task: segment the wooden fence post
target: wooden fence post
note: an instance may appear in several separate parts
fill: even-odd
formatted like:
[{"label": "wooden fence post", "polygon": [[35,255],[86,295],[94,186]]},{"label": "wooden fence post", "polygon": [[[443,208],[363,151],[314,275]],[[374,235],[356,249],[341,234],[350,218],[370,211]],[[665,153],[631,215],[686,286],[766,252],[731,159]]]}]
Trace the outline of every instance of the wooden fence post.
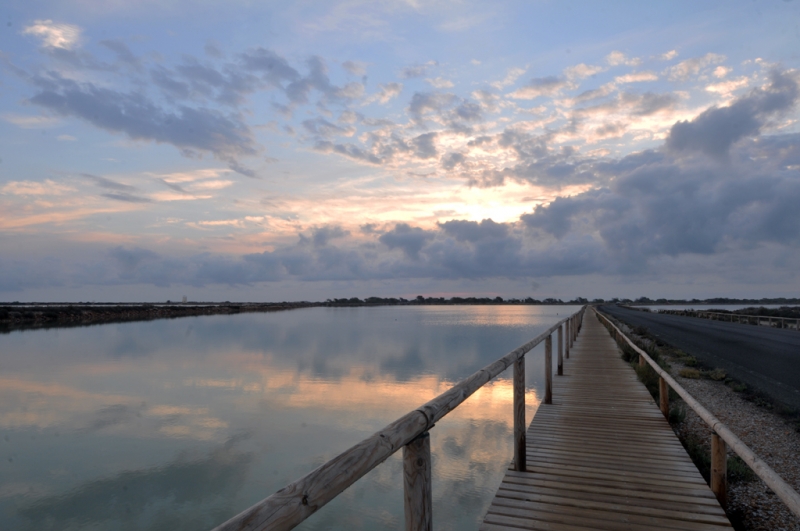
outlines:
[{"label": "wooden fence post", "polygon": [[659,399],[660,409],[665,418],[669,419],[669,389],[668,385],[666,381],[663,377],[659,376]]},{"label": "wooden fence post", "polygon": [[432,502],[430,437],[428,432],[424,432],[405,446],[403,450],[404,486],[405,527],[406,531],[432,531]]},{"label": "wooden fence post", "polygon": [[565,328],[565,357],[569,360],[570,344],[570,339],[569,341],[570,333],[570,319],[567,319],[564,324]]},{"label": "wooden fence post", "polygon": [[563,329],[559,325],[557,333],[557,346],[558,354],[557,375],[563,375]]},{"label": "wooden fence post", "polygon": [[727,466],[726,443],[715,433],[713,433],[711,444],[711,489],[714,493],[723,509],[726,508],[727,500]]},{"label": "wooden fence post", "polygon": [[545,340],[545,375],[546,379],[545,386],[545,393],[544,404],[552,404],[552,334],[549,334]]},{"label": "wooden fence post", "polygon": [[514,417],[514,462],[516,471],[526,471],[526,433],[525,410],[525,359],[523,355],[514,363],[513,378],[513,383],[514,395],[513,399]]}]

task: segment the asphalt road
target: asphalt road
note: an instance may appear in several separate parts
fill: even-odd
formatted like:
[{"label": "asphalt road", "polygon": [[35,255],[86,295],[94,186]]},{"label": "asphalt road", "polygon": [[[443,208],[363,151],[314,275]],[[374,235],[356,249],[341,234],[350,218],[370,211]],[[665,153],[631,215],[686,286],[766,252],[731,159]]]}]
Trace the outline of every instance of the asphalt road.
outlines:
[{"label": "asphalt road", "polygon": [[763,392],[777,400],[800,410],[800,331],[717,321],[706,319],[644,312],[612,306],[601,306],[603,311],[632,326],[645,326],[652,335],[692,355],[711,368],[721,367],[732,377],[745,383],[749,386]]}]

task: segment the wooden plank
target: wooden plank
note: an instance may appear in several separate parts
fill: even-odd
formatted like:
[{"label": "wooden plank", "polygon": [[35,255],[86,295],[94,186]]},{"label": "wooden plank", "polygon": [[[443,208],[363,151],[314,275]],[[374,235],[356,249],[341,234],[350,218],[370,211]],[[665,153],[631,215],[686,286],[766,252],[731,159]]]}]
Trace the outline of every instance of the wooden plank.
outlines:
[{"label": "wooden plank", "polygon": [[481,526],[488,531],[503,529],[557,530],[561,531],[606,530],[642,531],[653,529],[681,529],[697,531],[730,529],[730,524],[714,493],[710,490],[666,421],[660,408],[637,378],[630,366],[622,361],[616,343],[593,314],[584,319],[572,319],[567,337],[570,355],[563,363],[563,375],[552,382],[552,404],[541,403],[527,431],[526,472],[508,470]]}]

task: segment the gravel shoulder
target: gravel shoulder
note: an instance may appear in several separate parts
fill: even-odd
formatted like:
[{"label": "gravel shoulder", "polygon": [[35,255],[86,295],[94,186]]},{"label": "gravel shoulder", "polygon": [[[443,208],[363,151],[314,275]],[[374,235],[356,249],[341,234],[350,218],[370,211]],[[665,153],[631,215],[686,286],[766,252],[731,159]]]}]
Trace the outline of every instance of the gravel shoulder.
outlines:
[{"label": "gravel shoulder", "polygon": [[[659,353],[670,363],[672,376],[697,400],[717,417],[790,485],[800,493],[800,435],[795,426],[772,410],[747,399],[741,392],[737,392],[723,382],[702,378],[688,378],[680,376],[681,369],[687,368],[680,358],[670,355],[671,349],[662,348]],[[779,498],[757,476],[750,480],[729,482],[729,501],[727,509],[729,516],[737,529],[749,531],[800,531],[800,518],[792,514]],[[679,400],[671,405],[681,405],[687,413],[682,421],[673,423],[673,428],[682,441],[695,440],[709,453],[712,430],[689,408]],[[623,330],[631,335],[631,329],[623,324]],[[735,455],[729,450],[729,457]]]}]

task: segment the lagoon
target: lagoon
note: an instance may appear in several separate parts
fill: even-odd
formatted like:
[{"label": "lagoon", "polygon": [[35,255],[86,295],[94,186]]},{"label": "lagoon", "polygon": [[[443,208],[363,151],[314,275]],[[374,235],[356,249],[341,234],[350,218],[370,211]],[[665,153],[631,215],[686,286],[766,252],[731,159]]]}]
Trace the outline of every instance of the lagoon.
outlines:
[{"label": "lagoon", "polygon": [[[448,306],[313,308],[275,313],[224,315],[13,332],[0,335],[0,529],[85,530],[206,529],[218,524],[294,480],[543,331],[578,306]],[[512,390],[510,370],[479,391],[432,430],[434,527],[441,530],[477,528],[512,456]],[[403,529],[402,469],[400,451],[302,524],[298,529]],[[542,345],[527,355],[527,421],[536,410],[544,379]]]}]

